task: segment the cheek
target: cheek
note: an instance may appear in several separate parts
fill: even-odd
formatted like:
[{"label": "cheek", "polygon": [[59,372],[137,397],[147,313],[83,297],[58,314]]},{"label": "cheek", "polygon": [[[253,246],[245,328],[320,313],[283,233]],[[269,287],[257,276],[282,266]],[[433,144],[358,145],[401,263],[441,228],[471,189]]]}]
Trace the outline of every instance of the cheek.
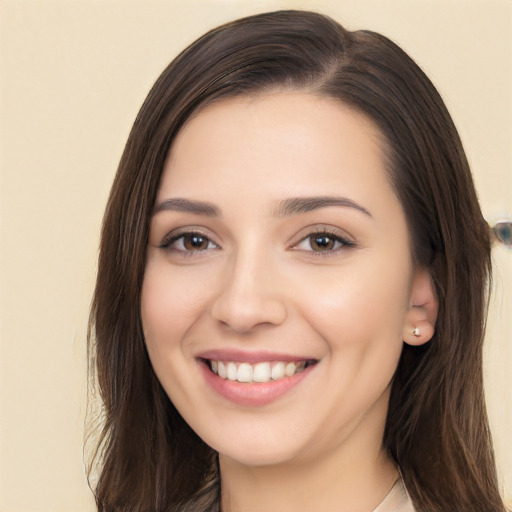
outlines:
[{"label": "cheek", "polygon": [[146,346],[151,363],[158,378],[170,398],[175,404],[187,396],[187,387],[186,383],[188,378],[187,367],[184,363],[184,351],[183,339],[188,330],[193,323],[198,304],[198,294],[190,292],[195,288],[186,286],[186,283],[176,279],[176,276],[170,276],[167,267],[149,265],[146,270],[143,283],[141,297],[141,316]]},{"label": "cheek", "polygon": [[302,309],[311,312],[311,317],[316,318],[321,325],[330,326],[330,330],[346,329],[377,330],[390,329],[400,333],[408,302],[408,284],[403,277],[394,280],[377,273],[367,273],[367,277],[363,277],[355,271],[350,274],[336,279],[329,278],[325,280],[324,287],[317,281],[316,291],[303,292],[296,295],[305,299]]},{"label": "cheek", "polygon": [[144,331],[147,343],[153,343],[163,339],[170,343],[175,342],[183,331],[193,322],[202,306],[202,294],[199,288],[200,284],[197,280],[190,280],[180,274],[172,273],[168,269],[155,265],[148,265],[144,278],[141,297],[141,314]]},{"label": "cheek", "polygon": [[327,342],[329,351],[335,355],[341,354],[345,362],[339,364],[350,365],[355,372],[357,367],[364,369],[365,364],[370,372],[381,366],[388,366],[388,371],[394,371],[403,346],[402,338],[403,324],[408,304],[408,292],[409,286],[407,264],[398,271],[383,264],[380,269],[375,262],[360,269],[351,267],[349,272],[340,272],[333,280],[332,275],[316,281],[315,292],[298,291],[295,295],[302,298],[300,308],[309,323]]},{"label": "cheek", "polygon": [[165,286],[163,280],[152,279],[151,273],[146,273],[143,284],[141,299],[141,315],[145,338],[147,343],[151,344],[167,334],[176,324],[175,322],[178,317],[176,307],[179,303],[175,299],[172,289]]}]

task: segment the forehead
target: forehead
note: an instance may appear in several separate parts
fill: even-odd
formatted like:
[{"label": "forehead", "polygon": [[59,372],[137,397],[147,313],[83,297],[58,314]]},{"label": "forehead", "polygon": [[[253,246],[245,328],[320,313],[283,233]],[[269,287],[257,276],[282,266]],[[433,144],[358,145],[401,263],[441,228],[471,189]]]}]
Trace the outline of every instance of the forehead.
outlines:
[{"label": "forehead", "polygon": [[352,193],[360,200],[378,200],[378,197],[368,198],[370,189],[393,194],[385,167],[383,138],[375,124],[364,115],[334,99],[301,92],[279,92],[255,96],[244,96],[221,100],[202,109],[185,124],[174,141],[165,164],[159,195],[202,195],[201,199],[210,200],[217,198],[219,183],[229,189],[237,183],[244,187],[235,191],[237,195],[258,195],[278,200],[285,196]]}]

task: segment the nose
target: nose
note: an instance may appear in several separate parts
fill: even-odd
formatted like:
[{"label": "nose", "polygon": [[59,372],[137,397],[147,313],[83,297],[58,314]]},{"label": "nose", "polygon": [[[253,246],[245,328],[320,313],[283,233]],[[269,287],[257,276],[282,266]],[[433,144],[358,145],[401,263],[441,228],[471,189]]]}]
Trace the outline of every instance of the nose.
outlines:
[{"label": "nose", "polygon": [[259,326],[276,326],[281,324],[286,320],[287,310],[282,286],[280,290],[278,280],[269,263],[262,257],[253,256],[248,258],[237,257],[235,262],[224,274],[219,293],[215,298],[211,310],[211,315],[214,320],[233,331],[240,334],[248,334]]}]

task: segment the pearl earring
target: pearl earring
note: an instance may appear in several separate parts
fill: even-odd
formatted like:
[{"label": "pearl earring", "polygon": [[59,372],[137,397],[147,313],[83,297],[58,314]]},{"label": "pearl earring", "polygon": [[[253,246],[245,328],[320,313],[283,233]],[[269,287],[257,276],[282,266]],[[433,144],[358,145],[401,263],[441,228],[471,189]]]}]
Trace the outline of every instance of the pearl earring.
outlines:
[{"label": "pearl earring", "polygon": [[415,327],[412,332],[415,337],[419,337],[420,335],[420,331],[419,327]]}]

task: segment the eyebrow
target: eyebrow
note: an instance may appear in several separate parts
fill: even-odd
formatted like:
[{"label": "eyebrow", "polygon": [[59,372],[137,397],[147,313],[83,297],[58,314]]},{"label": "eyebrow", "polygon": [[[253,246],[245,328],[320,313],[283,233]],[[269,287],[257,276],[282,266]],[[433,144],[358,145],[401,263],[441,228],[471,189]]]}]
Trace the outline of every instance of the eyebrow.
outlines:
[{"label": "eyebrow", "polygon": [[363,213],[368,217],[373,218],[371,214],[366,208],[347,198],[335,196],[316,196],[314,197],[304,197],[290,198],[282,201],[281,200],[277,209],[277,216],[288,216],[305,213],[318,209],[334,206],[335,207],[345,207],[352,208]]},{"label": "eyebrow", "polygon": [[171,211],[186,212],[211,217],[217,217],[221,215],[220,209],[211,203],[180,198],[174,198],[165,200],[156,205],[153,211],[153,215],[163,211]]},{"label": "eyebrow", "polygon": [[[365,208],[353,201],[347,198],[334,196],[315,196],[311,197],[299,197],[286,199],[279,202],[275,215],[279,217],[283,217],[306,213],[317,209],[329,207],[345,207],[352,208],[363,213],[368,217],[373,218],[370,212]],[[212,217],[220,217],[221,213],[220,209],[211,203],[200,201],[181,198],[171,198],[163,201],[156,205],[153,211],[153,216],[163,211],[172,211],[185,212]]]}]

